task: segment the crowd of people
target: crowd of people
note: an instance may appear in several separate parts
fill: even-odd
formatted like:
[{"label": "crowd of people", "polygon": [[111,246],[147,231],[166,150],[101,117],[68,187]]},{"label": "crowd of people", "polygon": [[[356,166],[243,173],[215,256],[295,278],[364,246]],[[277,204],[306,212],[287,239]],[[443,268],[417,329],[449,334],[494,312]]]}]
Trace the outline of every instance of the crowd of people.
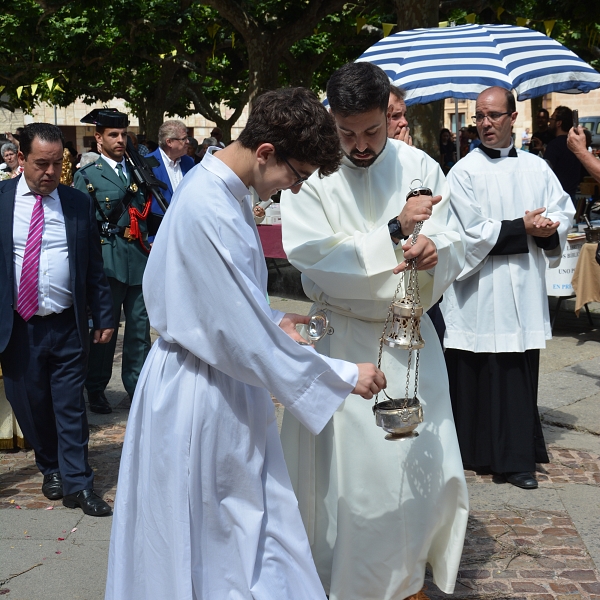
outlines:
[{"label": "crowd of people", "polygon": [[[84,389],[91,412],[111,413],[105,391],[112,372],[118,326],[124,316],[122,382],[131,403],[120,468],[110,547],[106,599],[255,598],[425,600],[425,567],[430,564],[436,586],[449,595],[454,589],[470,509],[463,468],[495,473],[517,488],[536,489],[536,463],[549,462],[536,403],[540,351],[551,336],[544,270],[558,265],[574,215],[574,172],[584,168],[600,181],[600,162],[587,151],[586,136],[565,106],[539,116],[526,151],[515,149],[512,131],[518,114],[513,93],[497,87],[482,91],[477,100],[473,126],[465,131],[460,161],[449,129],[440,132],[440,156],[431,157],[413,145],[404,95],[378,66],[365,62],[344,64],[327,82],[328,111],[311,91],[299,87],[268,92],[256,99],[241,137],[225,147],[218,127],[200,144],[188,136],[184,122],[167,119],[158,130],[156,147],[128,131],[128,116],[114,109],[95,109],[81,120],[95,127],[95,147],[80,157],[55,125],[33,122],[0,148],[8,176],[0,188],[0,357],[8,398],[43,476],[43,495],[94,517],[111,514],[111,508],[93,489],[94,474],[87,457],[89,436]],[[413,440],[390,444],[375,425],[370,401],[383,390],[399,398],[411,369],[407,353],[393,348],[380,352],[380,337],[393,296],[407,293],[406,273],[416,263],[421,303],[433,316],[423,315],[417,394],[426,418]],[[298,332],[309,317],[272,310],[267,297],[267,272],[252,197],[265,200],[280,192],[284,252],[301,273],[305,294],[327,315],[334,332],[311,347]],[[145,159],[155,183],[136,180],[127,142]],[[280,438],[271,393],[286,408]],[[150,324],[161,337],[151,346]]]}]

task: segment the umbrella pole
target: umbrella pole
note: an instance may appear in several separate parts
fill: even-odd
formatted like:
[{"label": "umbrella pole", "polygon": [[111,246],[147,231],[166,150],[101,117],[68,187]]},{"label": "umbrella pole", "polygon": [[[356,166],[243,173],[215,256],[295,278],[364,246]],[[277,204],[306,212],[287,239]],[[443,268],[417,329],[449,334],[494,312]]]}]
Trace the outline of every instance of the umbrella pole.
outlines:
[{"label": "umbrella pole", "polygon": [[456,139],[456,161],[460,160],[460,139],[459,122],[458,103],[458,99],[456,98],[454,99],[455,107],[455,117]]}]

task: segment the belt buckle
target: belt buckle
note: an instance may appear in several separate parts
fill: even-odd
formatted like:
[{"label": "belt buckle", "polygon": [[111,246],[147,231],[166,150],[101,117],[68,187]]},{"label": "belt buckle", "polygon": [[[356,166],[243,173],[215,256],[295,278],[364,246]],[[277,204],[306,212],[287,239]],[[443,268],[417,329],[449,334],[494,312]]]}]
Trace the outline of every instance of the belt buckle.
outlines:
[{"label": "belt buckle", "polygon": [[129,241],[127,242],[131,242],[134,241],[135,237],[131,235],[131,228],[128,226],[126,226],[123,235],[123,237]]}]

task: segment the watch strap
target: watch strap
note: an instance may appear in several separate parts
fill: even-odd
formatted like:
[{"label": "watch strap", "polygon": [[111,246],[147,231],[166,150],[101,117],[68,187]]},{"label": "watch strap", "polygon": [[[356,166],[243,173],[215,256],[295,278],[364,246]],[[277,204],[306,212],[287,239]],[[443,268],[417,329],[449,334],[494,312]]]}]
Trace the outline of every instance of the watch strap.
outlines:
[{"label": "watch strap", "polygon": [[401,224],[398,218],[394,216],[388,223],[388,229],[391,237],[398,239],[406,240],[410,236],[404,235]]}]

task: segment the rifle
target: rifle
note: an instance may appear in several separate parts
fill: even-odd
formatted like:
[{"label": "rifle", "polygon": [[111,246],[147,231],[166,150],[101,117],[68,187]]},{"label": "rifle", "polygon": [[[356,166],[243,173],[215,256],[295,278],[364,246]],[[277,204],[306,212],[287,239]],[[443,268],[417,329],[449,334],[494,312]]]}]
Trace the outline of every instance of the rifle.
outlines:
[{"label": "rifle", "polygon": [[[168,189],[167,184],[157,179],[152,171],[152,167],[158,166],[158,162],[155,158],[147,159],[141,156],[135,148],[130,138],[128,136],[125,155],[128,165],[131,169],[132,176],[138,186],[151,192],[163,212],[166,213],[168,204],[160,189]],[[150,164],[150,160],[154,160],[156,164]]]}]

